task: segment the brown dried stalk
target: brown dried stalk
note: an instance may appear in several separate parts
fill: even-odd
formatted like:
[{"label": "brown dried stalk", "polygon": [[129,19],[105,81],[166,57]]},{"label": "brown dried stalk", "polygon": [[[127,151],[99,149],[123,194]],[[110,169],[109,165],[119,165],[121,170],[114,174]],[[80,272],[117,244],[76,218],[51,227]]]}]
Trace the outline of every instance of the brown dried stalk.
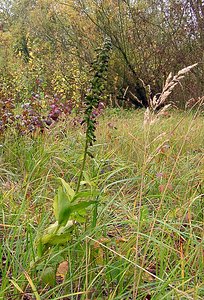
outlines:
[{"label": "brown dried stalk", "polygon": [[166,80],[163,90],[159,97],[158,98],[158,94],[153,97],[154,98],[150,100],[151,107],[153,110],[157,110],[160,106],[164,104],[168,97],[171,93],[174,88],[185,76],[190,70],[196,66],[197,66],[197,62],[196,64],[194,64],[185,68],[184,68],[177,73],[177,75],[173,76],[172,73],[170,73]]},{"label": "brown dried stalk", "polygon": [[[180,82],[191,69],[198,65],[197,63],[180,70],[174,77],[172,73],[169,74],[166,80],[165,84],[161,93],[156,95],[152,98],[148,95],[150,95],[150,86],[145,86],[143,82],[146,92],[146,93],[149,97],[148,98],[149,107],[146,109],[144,117],[144,124],[150,123],[149,124],[155,123],[158,119],[163,113],[165,111],[172,105],[169,104],[165,105],[165,103],[167,99],[172,92],[173,90]],[[162,107],[161,111],[159,108]]]}]

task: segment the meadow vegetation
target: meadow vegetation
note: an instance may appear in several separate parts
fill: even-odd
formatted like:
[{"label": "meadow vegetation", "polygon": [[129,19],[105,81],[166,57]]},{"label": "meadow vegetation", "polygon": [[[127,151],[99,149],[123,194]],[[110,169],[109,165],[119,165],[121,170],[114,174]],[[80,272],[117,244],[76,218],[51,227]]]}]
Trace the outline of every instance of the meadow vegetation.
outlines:
[{"label": "meadow vegetation", "polygon": [[[203,152],[204,137],[203,130],[204,121],[203,117],[192,113],[174,112],[157,124],[144,130],[143,123],[143,111],[108,110],[100,118],[96,133],[97,141],[91,149],[91,154],[88,158],[81,191],[99,190],[97,195],[92,194],[92,200],[98,200],[97,226],[92,226],[93,208],[89,208],[87,214],[76,223],[69,241],[64,244],[50,247],[41,258],[37,258],[36,242],[39,235],[50,224],[55,222],[52,209],[55,190],[59,185],[58,177],[64,178],[74,189],[80,171],[85,133],[81,127],[71,129],[68,122],[63,123],[42,135],[18,137],[8,132],[1,147],[1,240],[1,272],[2,299],[101,299],[164,299],[202,299],[204,294],[203,283]],[[57,270],[61,262],[66,265],[61,274]]]},{"label": "meadow vegetation", "polygon": [[189,299],[199,300],[204,298],[204,253],[203,248],[204,230],[204,141],[203,50],[204,45],[203,26],[204,14],[202,1],[196,0],[174,1],[82,0],[50,1],[4,0],[0,6],[0,233],[0,299],[75,300],[124,300],[128,299],[151,300]]}]

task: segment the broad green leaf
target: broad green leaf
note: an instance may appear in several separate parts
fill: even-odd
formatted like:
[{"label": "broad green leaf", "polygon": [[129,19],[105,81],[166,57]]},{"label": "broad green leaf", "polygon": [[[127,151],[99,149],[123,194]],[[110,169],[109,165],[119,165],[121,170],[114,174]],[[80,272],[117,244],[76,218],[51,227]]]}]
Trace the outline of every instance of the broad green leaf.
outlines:
[{"label": "broad green leaf", "polygon": [[61,178],[59,178],[62,184],[62,185],[66,191],[68,196],[69,196],[70,202],[75,195],[75,192],[67,182],[65,182],[65,180]]},{"label": "broad green leaf", "polygon": [[71,240],[72,236],[70,232],[66,232],[66,233],[58,235],[53,235],[49,242],[49,245],[62,245]]},{"label": "broad green leaf", "polygon": [[78,199],[81,198],[88,198],[95,197],[100,193],[97,191],[91,191],[90,190],[86,191],[78,192],[77,195],[76,193],[72,200],[72,202],[73,202]]},{"label": "broad green leaf", "polygon": [[56,282],[56,270],[52,267],[47,267],[43,272],[41,276],[42,281],[45,283],[50,285],[51,286],[55,286]]},{"label": "broad green leaf", "polygon": [[80,209],[80,211],[74,212],[71,214],[72,218],[73,219],[77,222],[82,223],[86,221],[86,217],[87,213],[86,209]]},{"label": "broad green leaf", "polygon": [[41,243],[44,245],[49,244],[54,235],[55,234],[44,234],[41,238]]},{"label": "broad green leaf", "polygon": [[37,243],[37,253],[38,257],[42,257],[43,253],[43,247],[44,249],[43,244],[41,238],[40,238]]},{"label": "broad green leaf", "polygon": [[81,215],[81,211],[79,212],[74,214],[74,217],[75,221],[79,222],[80,223],[84,223],[86,221],[86,217],[83,215]]},{"label": "broad green leaf", "polygon": [[45,229],[45,233],[48,234],[54,234],[59,227],[58,221],[56,221],[56,222],[50,225]]},{"label": "broad green leaf", "polygon": [[45,230],[45,234],[41,237],[40,241],[41,245],[52,244],[58,244],[63,242],[64,243],[69,240],[70,240],[71,236],[71,232],[73,228],[74,222],[73,220],[69,220],[66,224],[65,226],[59,226],[58,221],[57,221],[53,224],[52,224]]},{"label": "broad green leaf", "polygon": [[59,216],[58,203],[58,195],[55,195],[53,204],[54,214],[57,221],[59,220]]},{"label": "broad green leaf", "polygon": [[58,206],[58,221],[59,225],[65,225],[67,222],[70,216],[71,211],[70,208],[70,203],[67,194],[64,192],[62,187],[61,186],[58,190],[58,202],[57,200]]},{"label": "broad green leaf", "polygon": [[66,232],[62,234],[57,235],[59,234],[46,234],[41,238],[42,244],[47,245],[55,245],[64,244],[68,241],[71,240],[72,234],[71,236],[71,232]]},{"label": "broad green leaf", "polygon": [[59,226],[58,221],[57,221],[54,223],[50,225],[45,229],[44,234],[60,234],[66,230],[70,229],[74,224],[74,221],[73,220],[69,220],[66,224],[65,226]]},{"label": "broad green leaf", "polygon": [[69,220],[66,224],[65,226],[60,226],[60,227],[57,233],[58,235],[61,234],[62,234],[68,231],[72,230],[73,224],[74,226],[74,221],[73,220]]},{"label": "broad green leaf", "polygon": [[84,201],[77,204],[73,205],[71,205],[70,210],[71,208],[71,213],[77,212],[84,209],[93,204],[96,204],[96,201]]}]

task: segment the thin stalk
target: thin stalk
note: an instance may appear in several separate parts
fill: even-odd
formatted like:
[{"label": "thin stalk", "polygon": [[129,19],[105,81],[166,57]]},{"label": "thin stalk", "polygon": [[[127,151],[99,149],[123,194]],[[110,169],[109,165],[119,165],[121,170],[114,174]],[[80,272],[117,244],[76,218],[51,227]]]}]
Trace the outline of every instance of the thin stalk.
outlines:
[{"label": "thin stalk", "polygon": [[87,275],[89,275],[88,271],[89,259],[89,251],[88,244],[88,240],[86,237],[86,280],[85,278],[86,286],[86,300],[89,300],[90,299],[88,293],[88,287],[89,289],[88,282],[89,276]]},{"label": "thin stalk", "polygon": [[[91,119],[88,119],[87,125],[86,136],[84,150],[83,160],[81,168],[80,175],[79,175],[76,189],[76,193],[80,192],[79,191],[80,185],[85,167],[87,155],[89,144],[88,138],[89,124],[89,120]],[[92,228],[94,228],[96,226],[97,216],[98,207],[98,203],[96,203],[94,207],[93,216],[92,224]]]},{"label": "thin stalk", "polygon": [[98,212],[98,205],[99,203],[98,202],[99,196],[97,196],[96,203],[93,210],[93,215],[92,224],[92,228],[95,228],[96,227]]},{"label": "thin stalk", "polygon": [[76,189],[76,193],[78,193],[80,186],[80,185],[82,178],[86,162],[86,160],[88,149],[89,144],[88,139],[88,125],[90,124],[87,124],[86,136],[84,150],[83,160],[80,173],[79,176]]}]

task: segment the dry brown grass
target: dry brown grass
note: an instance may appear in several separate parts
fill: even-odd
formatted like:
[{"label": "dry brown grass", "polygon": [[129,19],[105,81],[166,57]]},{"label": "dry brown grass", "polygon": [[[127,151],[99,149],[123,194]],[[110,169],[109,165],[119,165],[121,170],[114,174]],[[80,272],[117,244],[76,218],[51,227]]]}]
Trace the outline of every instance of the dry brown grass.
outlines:
[{"label": "dry brown grass", "polygon": [[151,97],[151,89],[149,85],[145,86],[143,82],[143,84],[146,90],[146,93],[148,97],[148,103],[149,105],[145,112],[144,117],[144,124],[154,124],[161,116],[165,115],[168,109],[170,108],[171,104],[167,104],[167,100],[170,95],[175,87],[179,84],[181,84],[181,80],[185,77],[186,74],[190,72],[191,69],[198,65],[197,63],[180,70],[175,76],[171,73],[169,74],[167,78],[164,86],[162,92]]}]

